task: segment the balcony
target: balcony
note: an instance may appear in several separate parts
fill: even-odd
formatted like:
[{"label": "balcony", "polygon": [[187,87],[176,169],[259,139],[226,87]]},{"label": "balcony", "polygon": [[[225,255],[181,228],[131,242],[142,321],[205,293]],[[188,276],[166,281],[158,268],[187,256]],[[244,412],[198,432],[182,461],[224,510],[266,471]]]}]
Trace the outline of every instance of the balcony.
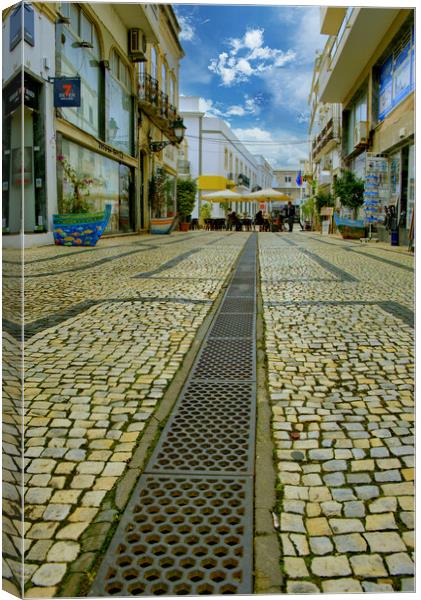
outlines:
[{"label": "balcony", "polygon": [[324,50],[319,79],[319,97],[322,102],[335,103],[343,103],[346,98],[352,91],[359,77],[399,13],[401,9],[368,7],[355,7],[348,10],[337,35],[329,38]]},{"label": "balcony", "polygon": [[339,142],[340,132],[340,123],[338,118],[331,117],[316,138],[312,141],[312,159],[316,161],[322,151],[325,153],[332,149],[333,146]]},{"label": "balcony", "polygon": [[161,91],[157,80],[145,73],[139,76],[138,81],[138,102],[141,108],[150,118],[157,127],[159,127],[171,140],[173,137],[171,124],[178,118],[177,110],[175,106],[170,103],[168,95]]},{"label": "balcony", "polygon": [[237,180],[237,184],[242,185],[248,188],[250,187],[250,178],[245,175],[240,173],[238,176]]}]

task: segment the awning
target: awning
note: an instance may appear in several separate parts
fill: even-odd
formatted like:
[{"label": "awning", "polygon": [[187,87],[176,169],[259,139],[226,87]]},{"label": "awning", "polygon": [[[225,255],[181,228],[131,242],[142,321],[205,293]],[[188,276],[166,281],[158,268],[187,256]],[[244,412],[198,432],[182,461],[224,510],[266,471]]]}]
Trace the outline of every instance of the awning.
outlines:
[{"label": "awning", "polygon": [[214,175],[203,175],[198,177],[198,190],[223,190],[227,189],[228,185],[230,182],[228,179],[222,176]]}]

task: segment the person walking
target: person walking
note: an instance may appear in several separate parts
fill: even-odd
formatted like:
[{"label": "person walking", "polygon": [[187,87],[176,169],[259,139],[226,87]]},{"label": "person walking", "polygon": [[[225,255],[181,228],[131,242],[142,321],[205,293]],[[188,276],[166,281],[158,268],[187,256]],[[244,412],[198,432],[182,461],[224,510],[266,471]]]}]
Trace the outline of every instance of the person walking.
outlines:
[{"label": "person walking", "polygon": [[293,232],[293,227],[295,216],[295,207],[289,200],[288,205],[286,211],[286,215],[288,223],[289,228],[289,232]]},{"label": "person walking", "polygon": [[256,213],[254,223],[257,228],[259,228],[256,230],[260,231],[263,224],[264,223],[263,218],[262,210],[260,210]]}]

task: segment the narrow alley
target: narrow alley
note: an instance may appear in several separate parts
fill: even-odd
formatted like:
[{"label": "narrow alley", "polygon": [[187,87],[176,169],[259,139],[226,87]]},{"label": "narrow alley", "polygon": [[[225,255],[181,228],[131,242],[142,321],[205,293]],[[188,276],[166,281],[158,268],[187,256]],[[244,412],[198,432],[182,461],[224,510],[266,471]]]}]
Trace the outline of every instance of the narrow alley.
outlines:
[{"label": "narrow alley", "polygon": [[[93,249],[46,246],[25,251],[25,486],[25,597],[190,594],[358,592],[414,591],[414,404],[413,387],[414,303],[413,255],[382,244],[367,245],[308,232],[280,233],[194,231],[163,236],[135,236],[105,239]],[[3,465],[5,524],[12,541],[19,538],[19,433],[15,414],[14,385],[5,386],[4,411],[6,454]],[[6,301],[3,360],[11,381],[18,367],[14,361],[16,329]],[[8,591],[19,590],[20,555],[11,542],[4,547]],[[12,289],[16,279],[17,250],[4,250],[4,287]]]}]

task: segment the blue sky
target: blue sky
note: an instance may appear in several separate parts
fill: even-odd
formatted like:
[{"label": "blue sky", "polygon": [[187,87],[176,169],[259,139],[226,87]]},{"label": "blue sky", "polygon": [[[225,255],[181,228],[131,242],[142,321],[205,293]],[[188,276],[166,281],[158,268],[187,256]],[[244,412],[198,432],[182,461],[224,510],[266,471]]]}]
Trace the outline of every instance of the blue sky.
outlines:
[{"label": "blue sky", "polygon": [[308,149],[305,143],[297,143],[307,139],[309,109],[308,98],[316,51],[322,50],[327,38],[319,34],[319,6],[182,4],[172,4],[182,29],[181,42],[185,52],[180,71],[180,94],[185,95],[198,95],[205,99],[208,107],[207,114],[224,119],[253,153],[263,154],[274,167],[297,167],[300,158],[306,158]]}]

